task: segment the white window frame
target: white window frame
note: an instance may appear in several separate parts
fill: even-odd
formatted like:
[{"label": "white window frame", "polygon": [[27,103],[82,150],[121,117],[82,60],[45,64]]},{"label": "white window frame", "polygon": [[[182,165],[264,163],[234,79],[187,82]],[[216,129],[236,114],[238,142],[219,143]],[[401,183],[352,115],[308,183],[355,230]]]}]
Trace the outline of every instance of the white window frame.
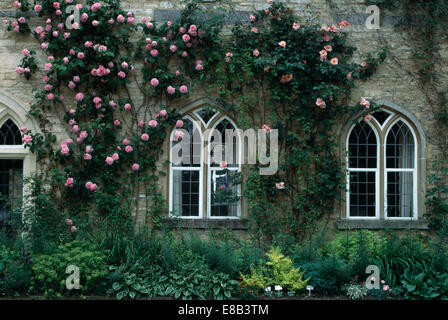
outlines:
[{"label": "white window frame", "polygon": [[[169,195],[169,216],[178,218],[187,219],[203,219],[203,198],[204,188],[203,184],[204,162],[203,160],[204,140],[203,134],[201,128],[194,119],[187,115],[182,118],[190,120],[199,132],[201,139],[200,167],[195,167],[173,166],[172,162],[170,161],[170,166]],[[174,171],[199,171],[199,209],[198,207],[199,215],[197,216],[185,216],[173,214],[174,208]],[[170,160],[173,158],[172,149],[172,143],[176,128],[171,132],[169,144],[170,154]]]},{"label": "white window frame", "polygon": [[[211,216],[211,196],[212,192],[211,188],[212,182],[212,171],[218,171],[223,170],[219,167],[212,167],[210,161],[208,161],[207,182],[207,217],[210,219],[216,219],[220,220],[225,219],[239,219],[241,216],[241,201],[238,201],[237,206],[237,216]],[[215,129],[218,124],[225,120],[229,121],[237,132],[239,152],[237,162],[238,160],[238,167],[227,167],[228,170],[236,171],[241,173],[242,153],[242,143],[240,134],[235,123],[231,119],[226,116],[222,116],[218,121],[217,120],[211,129]],[[241,185],[238,185],[238,197],[241,197]],[[211,159],[211,151],[208,147],[208,159]],[[208,143],[210,147],[212,135],[209,136]]]},{"label": "white window frame", "polygon": [[[201,163],[199,167],[193,167],[173,166],[170,160],[169,168],[169,216],[182,219],[204,219],[204,218],[216,220],[237,219],[241,219],[241,199],[237,204],[237,216],[211,216],[211,203],[212,171],[223,170],[219,167],[213,168],[209,163],[205,164],[204,157],[207,156],[210,160],[210,152],[209,148],[205,149],[205,139],[201,124],[202,123],[205,131],[213,123],[212,129],[215,129],[218,124],[225,120],[229,121],[237,132],[238,146],[239,150],[238,159],[239,167],[228,167],[229,170],[241,172],[242,154],[242,144],[240,133],[234,121],[227,116],[218,111],[210,119],[206,124],[202,118],[197,115],[200,108],[189,112],[181,118],[190,120],[199,132],[201,139],[201,152],[200,159]],[[199,216],[185,216],[174,214],[174,171],[199,171]],[[173,129],[170,135],[169,148],[169,155],[171,161],[173,157],[172,143],[174,135],[176,129]],[[238,185],[238,197],[241,197],[241,185]],[[200,119],[200,122],[189,115],[189,113],[194,115]],[[212,136],[210,135],[207,142],[209,147],[210,145]],[[206,212],[204,212],[204,195],[206,198],[206,205],[205,203]],[[204,187],[207,186],[207,193],[205,196]],[[204,175],[207,172],[207,182]]]},{"label": "white window frame", "polygon": [[[380,174],[380,146],[381,142],[380,137],[375,127],[369,122],[367,122],[374,132],[377,143],[377,159],[376,168],[350,168],[349,157],[348,150],[349,152],[349,139],[352,132],[355,127],[358,123],[352,125],[347,135],[346,140],[346,161],[347,165],[346,186],[346,218],[353,220],[374,220],[380,218],[380,192],[379,188],[380,184],[379,182]],[[350,172],[375,172],[375,217],[357,216],[350,216]]]},{"label": "white window frame", "polygon": [[[412,126],[406,120],[401,117],[397,117],[389,126],[384,136],[383,153],[384,151],[384,219],[389,220],[418,220],[418,188],[417,184],[418,174],[418,159],[417,155],[418,151],[417,138]],[[388,217],[387,212],[387,176],[388,172],[413,172],[413,212],[411,217]],[[406,125],[412,134],[414,141],[414,168],[387,168],[386,157],[387,138],[390,131],[395,124],[400,121],[406,124]],[[387,119],[390,120],[390,118]]]}]

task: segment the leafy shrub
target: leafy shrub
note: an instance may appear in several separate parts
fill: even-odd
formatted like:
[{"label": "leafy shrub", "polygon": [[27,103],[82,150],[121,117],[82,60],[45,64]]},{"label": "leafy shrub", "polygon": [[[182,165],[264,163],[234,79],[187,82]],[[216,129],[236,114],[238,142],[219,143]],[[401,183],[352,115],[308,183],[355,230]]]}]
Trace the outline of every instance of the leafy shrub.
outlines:
[{"label": "leafy shrub", "polygon": [[349,232],[338,234],[336,239],[329,242],[326,250],[333,253],[337,256],[353,266],[353,270],[354,274],[364,274],[366,267],[374,262],[377,257],[380,256],[387,242],[387,238],[384,236],[372,231],[364,230],[356,232]]},{"label": "leafy shrub", "polygon": [[438,299],[448,300],[448,274],[433,273],[426,271],[416,273],[406,269],[401,280],[401,287],[397,288],[397,292],[403,295],[407,299]]},{"label": "leafy shrub", "polygon": [[338,294],[342,285],[350,280],[350,276],[352,272],[350,266],[340,259],[334,256],[332,257],[320,258],[319,261],[300,263],[301,268],[306,269],[305,277],[310,279],[309,282],[314,288],[316,292],[326,294]]},{"label": "leafy shrub", "polygon": [[114,271],[111,275],[112,286],[107,293],[116,295],[117,299],[142,297],[151,298],[156,296],[163,297],[173,297],[176,299],[219,299],[230,298],[237,294],[237,281],[231,279],[229,275],[210,270],[202,257],[197,256],[186,253],[184,263],[166,273],[160,266],[146,266],[140,265],[134,266],[134,270],[138,270],[138,273],[125,270],[122,266],[109,268]]},{"label": "leafy shrub", "polygon": [[368,290],[368,294],[371,296],[373,296],[379,299],[386,299],[389,295],[391,291],[391,289],[385,280],[381,280],[380,284],[378,289],[372,289]]},{"label": "leafy shrub", "polygon": [[193,235],[185,244],[186,248],[190,249],[194,252],[204,257],[205,261],[210,267],[211,269],[222,273],[229,274],[232,278],[237,278],[240,272],[244,273],[249,271],[252,264],[258,264],[264,260],[264,253],[262,249],[253,246],[253,243],[240,241],[219,241],[215,239],[205,240]]},{"label": "leafy shrub", "polygon": [[364,284],[360,284],[353,281],[343,286],[343,290],[350,299],[361,299],[368,295],[368,291]]},{"label": "leafy shrub", "polygon": [[12,250],[4,246],[0,246],[0,295],[12,296],[26,293],[30,282],[30,268],[29,259],[23,256],[21,252],[17,250]]},{"label": "leafy shrub", "polygon": [[267,286],[281,286],[281,287],[291,291],[302,290],[306,285],[309,280],[303,280],[304,271],[294,267],[290,258],[283,255],[279,247],[273,247],[267,254],[268,260],[265,265],[252,266],[250,275],[241,275],[243,281],[249,286],[257,287],[264,290]]},{"label": "leafy shrub", "polygon": [[396,287],[400,285],[400,279],[406,270],[413,270],[413,273],[431,269],[436,270],[436,264],[432,263],[434,254],[428,245],[421,237],[415,237],[413,233],[409,233],[406,237],[400,237],[396,235],[391,235],[389,240],[383,248],[380,255],[377,256],[373,264],[377,265],[380,269],[381,276],[384,278],[391,287]]},{"label": "leafy shrub", "polygon": [[[65,269],[70,265],[74,265],[78,267],[80,272],[80,289],[81,293],[102,293],[107,273],[106,255],[94,243],[87,241],[76,240],[59,246],[54,253],[48,254],[42,254],[35,256],[32,268],[32,277],[30,289],[32,292],[52,297],[55,296],[69,295],[69,291],[66,287],[66,280],[68,276]],[[75,294],[78,290],[73,290]]]},{"label": "leafy shrub", "polygon": [[[115,295],[118,300],[128,297],[132,299],[144,296],[151,298],[160,294],[163,290],[163,283],[164,278],[161,269],[156,266],[155,268],[150,267],[146,270],[137,264],[131,269],[140,271],[142,273],[135,273],[138,271],[128,271],[123,264],[121,267],[110,266],[108,270],[112,271],[110,278],[112,285],[107,292],[109,295]],[[158,278],[159,285],[157,285],[157,281],[154,280]]]}]

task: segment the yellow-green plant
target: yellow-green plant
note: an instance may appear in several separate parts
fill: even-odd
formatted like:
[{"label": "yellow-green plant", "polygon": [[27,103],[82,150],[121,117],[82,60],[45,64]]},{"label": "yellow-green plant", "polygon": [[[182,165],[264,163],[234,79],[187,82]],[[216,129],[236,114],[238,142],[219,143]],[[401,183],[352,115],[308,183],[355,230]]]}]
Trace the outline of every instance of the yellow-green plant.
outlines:
[{"label": "yellow-green plant", "polygon": [[251,271],[250,275],[241,275],[243,282],[250,286],[257,287],[263,289],[269,286],[276,286],[278,285],[285,289],[292,291],[296,291],[305,288],[309,279],[304,280],[303,277],[305,271],[301,271],[300,268],[295,268],[290,258],[283,255],[279,247],[273,247],[267,254],[268,260],[265,265],[251,266]]}]

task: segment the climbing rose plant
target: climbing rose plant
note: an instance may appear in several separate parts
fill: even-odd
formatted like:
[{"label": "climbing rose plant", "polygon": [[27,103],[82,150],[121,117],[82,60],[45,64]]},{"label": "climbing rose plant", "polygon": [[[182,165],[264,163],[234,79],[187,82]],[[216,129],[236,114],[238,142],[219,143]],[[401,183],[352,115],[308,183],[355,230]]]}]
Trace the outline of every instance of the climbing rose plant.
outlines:
[{"label": "climbing rose plant", "polygon": [[[349,106],[350,93],[356,79],[368,79],[384,57],[375,58],[370,56],[356,64],[350,61],[355,48],[347,45],[342,29],[349,25],[344,21],[331,26],[303,25],[291,9],[282,4],[272,3],[269,9],[258,11],[234,26],[231,37],[222,37],[223,19],[210,17],[195,1],[188,3],[178,19],[158,24],[145,18],[138,22],[132,13],[121,10],[119,0],[87,1],[87,5],[82,5],[73,0],[60,1],[36,0],[33,7],[29,1],[19,0],[14,4],[19,9],[17,19],[5,22],[9,30],[19,33],[32,33],[40,44],[46,60],[39,69],[42,73],[40,90],[35,90],[35,98],[29,114],[40,121],[40,133],[22,128],[25,144],[49,170],[43,172],[38,181],[49,181],[49,193],[56,203],[55,210],[63,213],[58,221],[74,234],[96,223],[108,229],[130,232],[133,228],[131,214],[141,193],[147,196],[147,209],[153,224],[166,214],[165,200],[158,189],[158,178],[164,174],[156,164],[170,128],[184,126],[173,106],[177,99],[187,98],[191,89],[200,84],[215,98],[216,106],[237,115],[238,126],[261,128],[268,134],[272,128],[279,128],[280,163],[279,172],[273,176],[260,176],[256,167],[248,173],[244,188],[253,228],[259,235],[279,233],[302,234],[326,211],[330,210],[342,187],[343,174],[334,151],[335,137],[333,133],[336,123],[347,115],[362,111],[367,122],[375,105],[364,99],[355,106]],[[37,52],[23,48],[23,60],[16,71],[28,80],[37,72]],[[67,136],[61,141],[56,138],[50,116],[57,116],[65,124]],[[74,20],[66,10],[69,5],[76,5],[81,19],[68,30],[64,22]],[[20,14],[31,10],[38,14],[38,25],[31,30],[28,18]]]},{"label": "climbing rose plant", "polygon": [[[49,179],[49,192],[58,204],[57,210],[61,212],[60,223],[69,225],[72,233],[79,231],[78,223],[87,226],[88,221],[126,232],[132,231],[131,209],[141,193],[147,195],[154,221],[166,212],[158,186],[159,169],[156,165],[169,130],[173,127],[182,128],[183,124],[171,103],[180,98],[187,98],[193,82],[196,78],[205,78],[208,59],[201,58],[203,51],[215,43],[219,25],[214,22],[196,22],[197,6],[189,3],[179,19],[158,24],[146,18],[136,21],[134,14],[120,9],[120,0],[89,1],[84,5],[71,0],[59,1],[35,1],[33,6],[28,0],[14,1],[14,5],[18,10],[18,19],[6,22],[9,30],[19,33],[32,33],[39,43],[46,61],[37,68],[37,52],[23,48],[23,60],[16,71],[29,80],[38,70],[42,72],[40,83],[34,91],[35,100],[31,104],[30,115],[39,120],[40,132],[33,132],[22,126],[25,146],[38,155],[38,162],[49,167],[51,171],[41,173],[40,180]],[[66,136],[55,137],[50,116],[57,116],[65,126]],[[38,25],[31,30],[28,24],[31,20],[21,14],[33,10],[38,16],[33,23]],[[75,21],[67,7],[75,5],[79,11],[80,23]],[[67,27],[66,20],[70,21],[71,28]]]}]

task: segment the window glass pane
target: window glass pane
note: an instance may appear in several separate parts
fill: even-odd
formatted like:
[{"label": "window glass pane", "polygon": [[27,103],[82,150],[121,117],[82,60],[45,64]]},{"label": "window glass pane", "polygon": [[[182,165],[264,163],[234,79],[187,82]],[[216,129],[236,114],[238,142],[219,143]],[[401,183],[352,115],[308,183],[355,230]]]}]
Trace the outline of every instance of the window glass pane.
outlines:
[{"label": "window glass pane", "polygon": [[361,121],[354,127],[350,135],[349,140],[349,168],[377,168],[377,143],[375,134],[372,128],[365,122]]},{"label": "window glass pane", "polygon": [[15,124],[11,119],[8,119],[2,126],[0,129],[0,144],[5,145],[22,145],[22,141],[21,134],[18,128]]},{"label": "window glass pane", "polygon": [[211,109],[207,108],[202,108],[198,110],[197,109],[194,113],[202,120],[206,126],[210,120],[216,113],[216,112]]},{"label": "window glass pane", "polygon": [[22,190],[23,182],[22,184],[23,174],[23,160],[7,159],[0,159],[0,225],[4,224],[4,223],[10,216],[10,208],[11,206],[16,208],[21,206],[22,198]]},{"label": "window glass pane", "polygon": [[372,114],[372,115],[377,121],[380,125],[384,125],[383,124],[391,114],[391,113],[384,111],[378,111]]},{"label": "window glass pane", "polygon": [[415,152],[414,139],[412,133],[406,124],[402,121],[398,121],[391,129],[388,134],[387,138],[386,151],[386,162],[387,168],[414,168],[414,158]]},{"label": "window glass pane", "polygon": [[[221,140],[221,145],[213,145],[216,143],[214,135],[211,135],[211,149],[210,151],[211,155],[211,159],[214,159],[216,152],[220,152],[222,156],[218,157],[216,154],[216,158],[227,161],[228,167],[238,167],[239,151],[238,145],[239,143],[238,137],[234,127],[228,120],[225,119],[216,125],[215,129]],[[220,160],[215,163],[211,163],[211,167],[219,167]],[[231,140],[226,138],[227,134]],[[232,130],[226,132],[227,130]]]},{"label": "window glass pane", "polygon": [[387,207],[386,209],[388,217],[413,217],[413,172],[387,172]]},{"label": "window glass pane", "polygon": [[[189,144],[183,144],[181,148],[174,148],[173,152],[173,156],[177,156],[174,153],[177,152],[178,159],[182,159],[182,164],[177,164],[173,163],[173,166],[194,167],[199,167],[201,164],[202,140],[200,132],[196,124],[195,124],[189,119],[184,119],[184,125],[183,129],[189,132],[189,136],[187,137],[184,136],[181,140],[172,142],[172,147],[173,147],[183,142],[189,142]],[[183,157],[185,151],[188,156]]]},{"label": "window glass pane", "polygon": [[211,170],[211,216],[237,216],[239,203],[238,187],[235,183],[239,178],[239,172],[235,170],[221,170]]},{"label": "window glass pane", "polygon": [[350,215],[352,217],[375,217],[376,194],[375,179],[375,172],[350,172],[350,193],[349,191]]},{"label": "window glass pane", "polygon": [[199,171],[187,170],[173,170],[173,214],[180,216],[199,216]]}]

